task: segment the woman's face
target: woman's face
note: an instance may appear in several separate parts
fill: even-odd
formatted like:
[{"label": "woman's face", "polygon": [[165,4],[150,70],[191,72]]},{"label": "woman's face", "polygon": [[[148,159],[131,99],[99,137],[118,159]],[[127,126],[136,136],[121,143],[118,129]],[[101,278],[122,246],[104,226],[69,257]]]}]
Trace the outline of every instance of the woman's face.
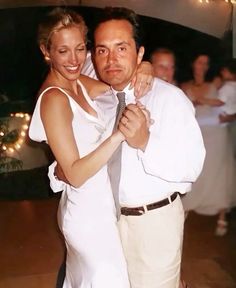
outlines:
[{"label": "woman's face", "polygon": [[50,49],[47,53],[51,63],[51,68],[55,70],[58,73],[65,78],[69,80],[74,80],[78,79],[86,57],[86,49],[85,38],[78,26],[73,26],[68,28],[64,28],[56,32],[54,32],[51,38],[51,44]]},{"label": "woman's face", "polygon": [[193,66],[193,72],[196,74],[201,74],[205,75],[207,72],[209,68],[209,57],[206,55],[201,55],[197,57],[193,63],[192,68]]}]

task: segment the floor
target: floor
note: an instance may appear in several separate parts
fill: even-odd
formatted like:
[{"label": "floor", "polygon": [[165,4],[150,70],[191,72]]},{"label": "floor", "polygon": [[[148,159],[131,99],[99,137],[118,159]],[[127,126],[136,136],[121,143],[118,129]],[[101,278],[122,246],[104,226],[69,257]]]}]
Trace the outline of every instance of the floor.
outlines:
[{"label": "floor", "polygon": [[[44,200],[22,201],[0,201],[0,288],[50,288],[55,287],[57,272],[62,261],[64,252],[63,242],[57,227],[56,220],[56,213],[58,202],[57,197]],[[231,214],[229,233],[223,237],[214,237],[215,217],[204,216],[200,216],[194,213],[190,213],[186,221],[184,245],[183,264],[183,275],[192,288],[236,288],[236,212]]]}]

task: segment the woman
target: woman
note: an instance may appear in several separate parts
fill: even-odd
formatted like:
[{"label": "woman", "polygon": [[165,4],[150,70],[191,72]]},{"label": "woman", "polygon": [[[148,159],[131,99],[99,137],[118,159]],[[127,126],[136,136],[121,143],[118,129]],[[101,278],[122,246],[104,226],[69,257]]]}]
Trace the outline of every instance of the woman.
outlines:
[{"label": "woman", "polygon": [[185,83],[181,87],[196,106],[196,116],[202,132],[207,154],[203,170],[198,180],[193,185],[192,192],[182,199],[185,210],[193,210],[201,214],[210,215],[218,214],[217,226],[215,232],[217,236],[222,236],[226,234],[227,230],[227,225],[226,212],[231,206],[233,198],[234,180],[235,171],[234,166],[234,162],[232,150],[232,144],[229,137],[226,125],[220,124],[219,117],[221,110],[220,106],[225,103],[218,99],[217,88],[214,82],[206,82],[206,75],[209,69],[209,56],[205,54],[199,54],[192,63],[193,79]]},{"label": "woman", "polygon": [[39,26],[39,42],[40,48],[46,60],[50,65],[50,71],[40,90],[40,95],[37,102],[30,127],[30,137],[37,141],[47,141],[51,148],[66,177],[71,185],[67,185],[62,194],[58,211],[58,222],[65,239],[67,250],[66,276],[63,288],[87,288],[91,287],[98,288],[128,288],[129,284],[124,257],[116,224],[116,215],[114,203],[107,171],[107,163],[113,153],[124,139],[122,133],[118,130],[110,136],[112,128],[107,121],[104,113],[95,102],[90,99],[106,92],[110,88],[103,83],[84,77],[80,75],[86,56],[86,35],[87,29],[81,16],[72,11],[67,11],[60,9],[55,9],[49,14],[44,23]]}]

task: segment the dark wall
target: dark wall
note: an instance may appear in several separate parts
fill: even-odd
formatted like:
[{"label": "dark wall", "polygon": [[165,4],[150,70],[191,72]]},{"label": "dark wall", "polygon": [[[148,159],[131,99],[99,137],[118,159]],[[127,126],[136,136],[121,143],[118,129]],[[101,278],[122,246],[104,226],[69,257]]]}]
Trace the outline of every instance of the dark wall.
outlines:
[{"label": "dark wall", "polygon": [[[11,100],[27,99],[33,102],[38,89],[46,73],[46,68],[36,43],[37,26],[44,14],[48,12],[53,7],[34,7],[32,8],[24,8],[6,9],[0,10],[0,92],[6,93]],[[230,53],[231,46],[230,45],[231,38],[230,36],[223,41],[188,28],[161,20],[147,17],[141,17],[144,29],[144,42],[146,49],[145,59],[148,59],[151,51],[156,47],[163,46],[173,49],[176,54],[178,61],[178,78],[182,80],[188,77],[188,66],[191,56],[194,52],[203,50],[209,52],[213,58],[213,70],[216,72],[220,62],[221,58]],[[97,18],[97,13],[100,9],[81,7],[72,7],[83,15],[88,26],[92,28]]]}]

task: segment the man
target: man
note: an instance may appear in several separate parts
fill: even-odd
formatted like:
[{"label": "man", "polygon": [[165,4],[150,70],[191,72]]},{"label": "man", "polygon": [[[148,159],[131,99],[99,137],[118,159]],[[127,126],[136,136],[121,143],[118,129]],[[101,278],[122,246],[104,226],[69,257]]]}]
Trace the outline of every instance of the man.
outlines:
[{"label": "man", "polygon": [[223,85],[222,86],[219,90],[219,98],[224,104],[222,107],[223,114],[220,118],[221,122],[231,122],[235,120],[236,120],[236,59],[232,59],[227,61],[221,70],[221,76],[223,81]]},{"label": "man", "polygon": [[107,13],[95,29],[94,33],[95,63],[101,79],[112,86],[114,93],[122,91],[126,93],[126,100],[127,108],[118,127],[127,139],[122,146],[121,172],[119,190],[119,199],[121,207],[121,216],[119,221],[120,233],[127,262],[130,280],[132,288],[142,288],[162,287],[169,288],[178,287],[180,267],[184,217],[182,205],[178,193],[184,194],[190,190],[192,182],[196,180],[202,168],[205,152],[200,130],[195,119],[193,106],[181,90],[156,79],[150,92],[140,100],[150,112],[151,118],[155,120],[149,129],[139,108],[135,104],[135,98],[132,91],[127,89],[141,59],[145,48],[138,45],[138,23],[133,12],[123,8],[114,8],[107,11]]},{"label": "man", "polygon": [[[131,286],[133,288],[151,288],[155,287],[170,288],[178,287],[180,270],[184,215],[179,193],[185,193],[190,190],[192,182],[196,180],[202,168],[205,152],[200,130],[195,119],[193,106],[181,90],[155,78],[151,91],[140,100],[149,111],[154,123],[149,127],[145,115],[136,103],[133,91],[128,89],[131,80],[144,54],[144,47],[139,46],[138,40],[139,25],[133,12],[124,8],[110,8],[105,11],[104,17],[95,29],[94,38],[95,64],[100,77],[105,82],[110,84],[115,94],[119,92],[125,92],[125,98],[127,106],[119,124],[119,128],[126,138],[122,146],[121,171],[119,189],[119,199],[121,207],[121,216],[119,222],[120,233],[127,263]],[[112,184],[116,183],[113,178],[119,178],[118,174],[114,175],[115,169],[111,169]],[[117,187],[113,187],[114,191],[117,192]],[[114,160],[113,166],[117,164]]]},{"label": "man", "polygon": [[229,131],[232,139],[234,150],[234,154],[236,158],[236,59],[229,59],[224,65],[221,70],[221,76],[223,81],[223,85],[222,86],[219,90],[219,99],[225,104],[221,107],[222,109],[222,114],[219,115],[220,122],[223,123],[228,123]]},{"label": "man", "polygon": [[170,83],[175,85],[176,83],[174,78],[175,76],[175,61],[176,63],[174,52],[171,50],[167,48],[158,48],[152,52],[151,57],[150,59],[153,67],[154,72],[154,76],[166,81]]}]

